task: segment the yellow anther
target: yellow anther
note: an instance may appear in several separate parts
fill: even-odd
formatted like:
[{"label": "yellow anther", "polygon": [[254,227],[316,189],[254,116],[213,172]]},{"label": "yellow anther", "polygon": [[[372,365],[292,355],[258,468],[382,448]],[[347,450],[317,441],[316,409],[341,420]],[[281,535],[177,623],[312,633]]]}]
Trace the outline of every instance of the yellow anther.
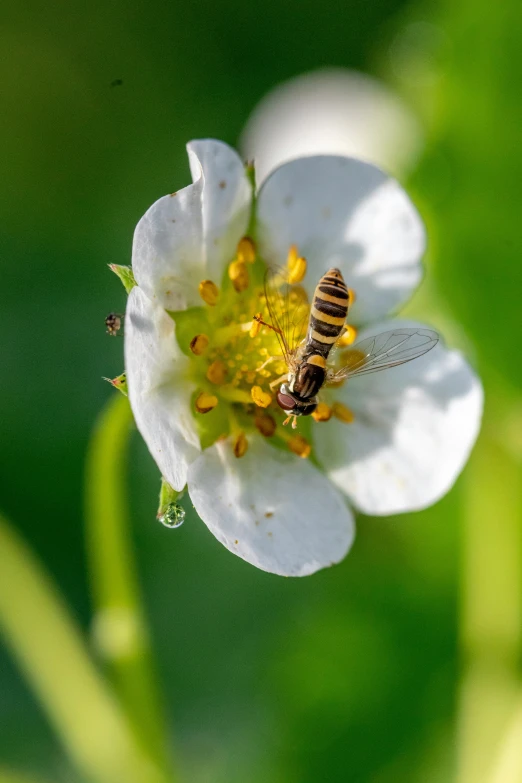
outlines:
[{"label": "yellow anther", "polygon": [[302,458],[306,458],[310,455],[311,451],[311,445],[303,436],[299,435],[294,435],[289,438],[287,442],[290,449],[293,453]]},{"label": "yellow anther", "polygon": [[333,412],[332,408],[323,402],[319,402],[316,409],[312,414],[315,421],[320,422],[325,422],[329,420],[332,416]]},{"label": "yellow anther", "polygon": [[214,395],[205,392],[201,392],[198,396],[195,401],[195,408],[198,413],[204,414],[209,412],[217,406],[218,402],[218,398]]},{"label": "yellow anther", "polygon": [[212,306],[216,305],[219,295],[219,290],[215,283],[210,280],[204,280],[199,283],[199,293],[204,302],[209,305]]},{"label": "yellow anther", "polygon": [[192,353],[199,356],[205,351],[209,343],[209,339],[207,335],[202,333],[203,334],[198,334],[194,337],[192,339],[189,346]]},{"label": "yellow anther", "polygon": [[298,250],[296,245],[292,244],[289,249],[287,257],[287,265],[289,269],[296,263],[298,256]]},{"label": "yellow anther", "polygon": [[260,386],[256,385],[251,388],[251,395],[254,402],[258,407],[265,408],[271,403],[272,399],[272,395],[266,392],[260,387]]},{"label": "yellow anther", "polygon": [[243,237],[238,244],[237,249],[237,256],[238,260],[247,263],[253,263],[256,258],[256,250],[255,245],[253,241],[250,237]]},{"label": "yellow anther", "polygon": [[244,456],[248,448],[248,441],[244,433],[240,432],[234,439],[233,447],[234,455],[239,458]]},{"label": "yellow anther", "polygon": [[272,437],[276,430],[276,422],[274,418],[268,414],[260,413],[255,416],[254,423],[256,427],[261,434],[266,437]]},{"label": "yellow anther", "polygon": [[354,290],[352,289],[347,289],[347,291],[349,298],[349,306],[351,306],[355,303],[356,299],[356,294]]},{"label": "yellow anther", "polygon": [[261,329],[262,325],[258,319],[262,318],[262,313],[256,313],[249,330],[249,336],[252,338],[256,338],[259,333]]},{"label": "yellow anther", "polygon": [[307,265],[306,259],[298,255],[297,248],[295,245],[291,245],[287,258],[288,276],[288,283],[293,284],[300,283],[304,278],[306,273]]},{"label": "yellow anther", "polygon": [[337,347],[345,347],[353,344],[357,336],[357,329],[351,325],[345,324],[344,331],[337,341]]},{"label": "yellow anther", "polygon": [[223,384],[226,380],[227,370],[225,363],[218,359],[211,363],[207,370],[206,376],[209,381],[214,384],[219,385]]},{"label": "yellow anther", "polygon": [[240,293],[248,288],[249,280],[248,270],[245,262],[239,259],[234,261],[229,265],[228,270],[229,277],[236,291]]},{"label": "yellow anther", "polygon": [[348,424],[353,422],[355,417],[352,411],[348,407],[341,403],[335,402],[332,407],[332,412],[335,417],[341,421]]}]

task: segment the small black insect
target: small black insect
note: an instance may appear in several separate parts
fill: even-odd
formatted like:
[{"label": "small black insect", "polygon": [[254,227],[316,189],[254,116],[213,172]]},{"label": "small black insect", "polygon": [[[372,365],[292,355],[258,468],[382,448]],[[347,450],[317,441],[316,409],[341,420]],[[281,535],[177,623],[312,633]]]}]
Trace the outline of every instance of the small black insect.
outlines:
[{"label": "small black insect", "polygon": [[110,85],[111,87],[115,87],[123,85],[123,79],[119,78],[117,78],[113,80]]},{"label": "small black insect", "polygon": [[105,320],[105,324],[107,332],[110,336],[117,336],[121,329],[123,321],[124,315],[112,312],[106,316]]}]

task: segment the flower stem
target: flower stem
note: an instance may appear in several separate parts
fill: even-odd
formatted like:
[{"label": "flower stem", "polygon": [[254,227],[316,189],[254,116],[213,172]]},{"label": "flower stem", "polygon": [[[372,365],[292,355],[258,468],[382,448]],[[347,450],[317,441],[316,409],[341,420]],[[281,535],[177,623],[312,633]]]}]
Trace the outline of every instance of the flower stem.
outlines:
[{"label": "flower stem", "polygon": [[[520,578],[522,571],[519,523],[519,466],[500,444],[488,435],[486,427],[467,471],[466,504],[464,515],[461,624],[461,641],[465,656],[465,671],[461,687],[458,783],[492,783],[491,776],[496,753],[519,693],[518,660],[521,648],[521,613]],[[522,777],[502,777],[502,783],[518,783]],[[518,740],[522,744],[522,732]]]},{"label": "flower stem", "polygon": [[114,395],[97,422],[88,452],[86,468],[86,525],[87,549],[94,607],[94,636],[123,707],[131,722],[140,742],[166,776],[171,775],[167,754],[163,713],[156,682],[148,630],[142,606],[131,540],[128,508],[125,485],[125,467],[132,421],[132,416],[127,398],[120,395]]},{"label": "flower stem", "polygon": [[91,660],[81,633],[53,583],[38,561],[5,519],[0,516],[0,628],[11,651],[61,739],[71,759],[83,776],[94,783],[114,783],[121,780],[127,783],[167,783],[168,779],[139,745],[125,715]]}]

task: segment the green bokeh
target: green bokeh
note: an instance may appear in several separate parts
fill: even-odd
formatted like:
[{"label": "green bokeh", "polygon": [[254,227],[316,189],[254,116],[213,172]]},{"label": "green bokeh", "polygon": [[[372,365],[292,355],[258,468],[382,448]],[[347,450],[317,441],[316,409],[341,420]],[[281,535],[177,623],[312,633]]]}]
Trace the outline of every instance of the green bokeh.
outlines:
[{"label": "green bokeh", "polygon": [[[0,138],[3,162],[0,232],[2,380],[0,387],[0,504],[53,575],[85,629],[90,616],[82,511],[85,452],[94,420],[113,390],[100,379],[122,372],[122,341],[106,337],[102,321],[107,311],[124,309],[124,290],[105,265],[129,263],[132,232],[140,216],[156,198],[190,181],[184,146],[191,137],[217,137],[235,145],[249,112],[268,89],[289,76],[325,65],[346,66],[395,78],[387,53],[390,39],[410,18],[439,26],[449,43],[436,86],[422,92],[437,107],[427,127],[428,148],[411,182],[434,237],[429,273],[441,300],[473,341],[483,375],[494,383],[521,389],[522,363],[519,358],[522,234],[520,230],[522,25],[518,3],[508,0],[502,13],[482,0],[463,1],[445,7],[386,0],[356,0],[352,3],[288,2],[151,2],[131,5],[115,0],[109,3],[10,4],[0,27],[2,103]],[[158,472],[139,437],[132,439],[130,479],[134,539],[172,740],[189,782],[394,783],[449,781],[455,765],[454,731],[459,665],[457,616],[463,481],[433,509],[392,520],[360,518],[356,546],[344,564],[305,580],[286,580],[257,571],[222,548],[190,511],[181,530],[167,530],[155,521]],[[0,764],[63,783],[79,779],[7,652],[0,648]]]}]

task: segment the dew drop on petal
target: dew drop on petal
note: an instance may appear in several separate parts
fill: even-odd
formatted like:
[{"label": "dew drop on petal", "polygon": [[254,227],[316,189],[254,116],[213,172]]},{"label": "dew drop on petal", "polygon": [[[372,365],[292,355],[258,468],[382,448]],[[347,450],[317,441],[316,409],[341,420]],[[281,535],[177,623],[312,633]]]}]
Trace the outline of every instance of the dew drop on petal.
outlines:
[{"label": "dew drop on petal", "polygon": [[179,528],[184,522],[186,513],[184,508],[179,503],[171,502],[167,507],[164,513],[159,517],[159,521],[165,526],[169,528]]}]

